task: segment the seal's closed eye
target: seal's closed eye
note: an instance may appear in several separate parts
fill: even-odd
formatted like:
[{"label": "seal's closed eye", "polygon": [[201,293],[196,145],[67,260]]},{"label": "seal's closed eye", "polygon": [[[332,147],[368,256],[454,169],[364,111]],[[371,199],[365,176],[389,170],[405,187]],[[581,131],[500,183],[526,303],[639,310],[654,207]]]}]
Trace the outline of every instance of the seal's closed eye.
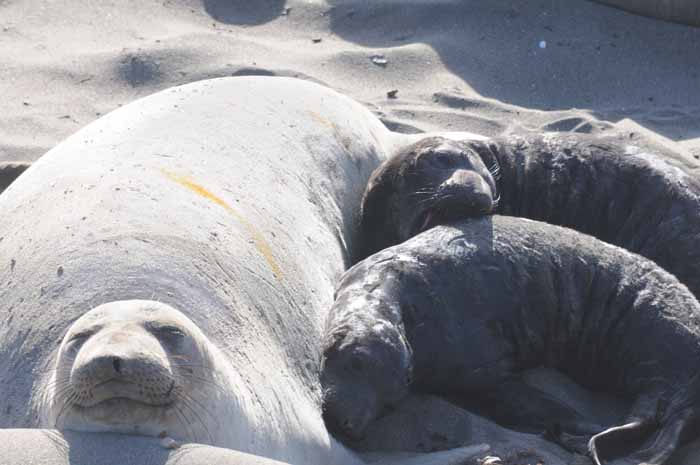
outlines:
[{"label": "seal's closed eye", "polygon": [[188,336],[184,329],[178,326],[169,324],[156,324],[148,324],[147,328],[150,333],[159,340],[161,344],[172,350],[180,347]]},{"label": "seal's closed eye", "polygon": [[359,374],[364,374],[367,370],[367,366],[365,361],[362,356],[357,354],[353,354],[350,359],[350,368],[352,372]]},{"label": "seal's closed eye", "polygon": [[455,154],[451,154],[440,152],[436,153],[431,153],[425,154],[419,158],[420,163],[421,162],[429,163],[432,167],[440,169],[448,169],[455,168],[459,163],[462,159],[459,155]]},{"label": "seal's closed eye", "polygon": [[184,330],[174,325],[166,325],[155,323],[149,323],[147,326],[150,332],[160,339],[161,338],[167,340],[171,342],[176,342],[181,340],[185,338],[186,334]]},{"label": "seal's closed eye", "polygon": [[76,343],[82,343],[84,342],[97,332],[99,331],[99,328],[92,328],[92,329],[81,331],[74,334],[69,337],[67,342],[75,344]]}]

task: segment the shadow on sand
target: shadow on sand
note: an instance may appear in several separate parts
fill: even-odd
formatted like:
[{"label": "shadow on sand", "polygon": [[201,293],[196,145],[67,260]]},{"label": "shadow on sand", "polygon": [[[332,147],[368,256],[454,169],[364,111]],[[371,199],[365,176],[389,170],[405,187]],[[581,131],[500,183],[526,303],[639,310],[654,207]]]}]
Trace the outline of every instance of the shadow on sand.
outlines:
[{"label": "shadow on sand", "polygon": [[344,39],[363,46],[382,49],[390,57],[391,49],[417,43],[427,44],[435,50],[448,70],[460,77],[480,95],[523,107],[541,110],[591,109],[597,118],[613,122],[629,118],[654,131],[672,139],[700,137],[700,92],[685,93],[683,89],[700,89],[700,29],[644,18],[609,7],[585,1],[565,2],[558,0],[518,0],[496,0],[485,2],[478,0],[411,0],[400,2],[371,2],[356,0],[328,0],[333,7],[330,16],[331,31]]},{"label": "shadow on sand", "polygon": [[227,24],[238,25],[259,25],[273,20],[283,13],[286,0],[203,0],[203,4],[206,12],[214,19]]}]

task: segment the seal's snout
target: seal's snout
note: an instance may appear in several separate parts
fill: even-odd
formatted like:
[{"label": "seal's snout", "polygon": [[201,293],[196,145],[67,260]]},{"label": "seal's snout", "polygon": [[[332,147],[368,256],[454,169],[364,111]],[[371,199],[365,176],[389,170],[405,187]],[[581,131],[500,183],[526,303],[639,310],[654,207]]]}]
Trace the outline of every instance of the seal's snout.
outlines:
[{"label": "seal's snout", "polygon": [[84,342],[76,357],[71,371],[70,382],[77,395],[76,404],[84,407],[92,406],[104,401],[117,398],[128,399],[152,405],[163,405],[170,402],[170,393],[173,382],[173,373],[167,355],[158,340],[141,328],[126,327],[113,330],[103,330]]},{"label": "seal's snout", "polygon": [[494,202],[492,189],[482,175],[474,171],[463,169],[458,169],[446,180],[439,187],[437,193],[438,204],[447,207],[458,208],[465,211],[465,213],[473,212],[477,214],[489,213],[493,207]]},{"label": "seal's snout", "polygon": [[329,429],[346,437],[353,440],[360,440],[365,437],[367,428],[372,421],[378,414],[378,405],[376,395],[359,385],[355,384],[350,380],[342,380],[343,384],[337,383],[330,393],[327,389],[324,399],[324,419]]},{"label": "seal's snout", "polygon": [[412,225],[405,233],[403,239],[407,239],[412,236],[438,225],[447,223],[469,217],[491,214],[497,206],[497,201],[494,197],[493,189],[482,175],[474,171],[465,169],[458,169],[448,178],[440,184],[430,202],[426,202],[424,208],[414,215]]},{"label": "seal's snout", "polygon": [[404,240],[435,226],[470,217],[492,214],[498,204],[495,181],[493,175],[476,155],[452,149],[446,153],[438,152],[430,152],[424,156],[425,161],[417,166],[415,178],[406,184],[406,191],[403,195],[404,203],[414,205],[405,215],[408,220],[398,220],[405,225],[400,227],[399,237]]},{"label": "seal's snout", "polygon": [[353,440],[361,440],[365,438],[367,428],[372,419],[369,413],[365,412],[359,412],[355,417],[346,419],[343,423],[341,428],[344,435]]},{"label": "seal's snout", "polygon": [[478,188],[486,189],[490,190],[489,186],[483,181],[483,177],[474,171],[466,169],[456,169],[448,179],[443,183],[446,188],[456,187],[457,188],[468,188],[474,191],[478,190]]}]

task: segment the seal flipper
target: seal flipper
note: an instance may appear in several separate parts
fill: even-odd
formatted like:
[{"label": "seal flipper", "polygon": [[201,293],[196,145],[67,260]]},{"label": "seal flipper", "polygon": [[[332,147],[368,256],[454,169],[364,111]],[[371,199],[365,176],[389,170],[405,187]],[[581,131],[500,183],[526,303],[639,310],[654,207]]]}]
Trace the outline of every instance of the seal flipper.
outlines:
[{"label": "seal flipper", "polygon": [[32,165],[28,162],[2,162],[0,165],[0,194],[17,178],[28,168]]},{"label": "seal flipper", "polygon": [[655,425],[650,421],[638,420],[622,425],[609,428],[592,436],[588,444],[589,452],[596,465],[602,465],[601,456],[610,454],[615,455],[620,455],[615,453],[625,447],[629,448],[631,444],[640,445],[645,437],[649,435]]},{"label": "seal flipper", "polygon": [[558,422],[544,432],[544,438],[559,445],[570,452],[574,452],[581,455],[589,455],[589,444],[591,436],[605,429],[598,425],[579,422],[569,422],[563,424]]},{"label": "seal flipper", "polygon": [[[669,399],[662,396],[656,398],[656,415],[652,417],[632,416],[637,419],[624,425],[611,428],[593,436],[589,443],[589,451],[596,465],[610,464],[615,465],[662,465],[675,451],[691,426],[697,426],[700,409],[700,372],[698,372]],[[636,402],[637,408],[632,408],[633,412],[648,411],[649,397],[639,397]],[[620,457],[613,461],[603,460],[612,449],[614,457]]]},{"label": "seal flipper", "polygon": [[[612,464],[617,465],[662,465],[673,453],[677,448],[680,442],[684,431],[696,414],[695,410],[687,408],[673,417],[665,420],[659,428],[654,420],[639,420],[608,429],[593,436],[589,443],[590,454],[596,465]],[[615,451],[614,455],[622,458],[615,460],[602,460],[602,451]],[[635,451],[628,455],[620,454],[620,450],[629,450],[634,444],[639,445]]]}]

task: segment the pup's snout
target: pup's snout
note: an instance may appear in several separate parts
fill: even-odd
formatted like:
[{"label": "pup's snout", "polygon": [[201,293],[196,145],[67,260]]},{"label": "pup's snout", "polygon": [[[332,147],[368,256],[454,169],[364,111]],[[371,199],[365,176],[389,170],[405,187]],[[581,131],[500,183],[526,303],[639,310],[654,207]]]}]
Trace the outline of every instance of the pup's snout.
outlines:
[{"label": "pup's snout", "polygon": [[460,191],[469,194],[469,193],[478,194],[491,194],[491,188],[481,175],[471,170],[459,169],[454,172],[447,180],[445,180],[441,187],[445,191]]}]

